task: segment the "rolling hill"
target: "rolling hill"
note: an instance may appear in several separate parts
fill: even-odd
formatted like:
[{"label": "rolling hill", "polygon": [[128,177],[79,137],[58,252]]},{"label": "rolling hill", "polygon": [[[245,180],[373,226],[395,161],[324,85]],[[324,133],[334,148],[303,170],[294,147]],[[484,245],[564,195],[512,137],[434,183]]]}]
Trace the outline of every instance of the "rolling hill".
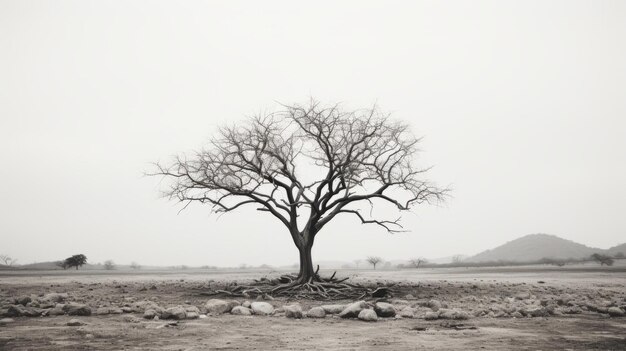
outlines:
[{"label": "rolling hill", "polygon": [[607,250],[603,249],[594,248],[552,235],[544,234],[530,234],[506,243],[493,249],[484,251],[474,256],[468,258],[463,261],[470,262],[505,261],[514,261],[518,262],[535,261],[544,258],[565,259],[572,258],[576,259],[589,257],[592,253],[603,253],[614,254],[618,252],[622,252],[626,253],[626,244],[616,246]]}]

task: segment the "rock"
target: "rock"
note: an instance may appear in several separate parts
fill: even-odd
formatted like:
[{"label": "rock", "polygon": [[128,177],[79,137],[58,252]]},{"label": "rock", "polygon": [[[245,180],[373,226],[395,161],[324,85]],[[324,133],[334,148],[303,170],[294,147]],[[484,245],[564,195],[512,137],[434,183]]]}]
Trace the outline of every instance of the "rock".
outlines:
[{"label": "rock", "polygon": [[609,308],[608,309],[608,314],[612,317],[622,317],[626,314],[625,313],[621,308],[617,307],[611,307]]},{"label": "rock", "polygon": [[366,302],[364,301],[359,301],[348,305],[340,314],[339,312],[339,317],[344,318],[357,318],[360,312],[368,306]]},{"label": "rock", "polygon": [[22,296],[15,299],[15,303],[21,305],[25,306],[32,301],[31,297],[29,296]]},{"label": "rock", "polygon": [[121,314],[123,313],[122,309],[115,307],[101,307],[96,310],[95,314],[98,315],[117,314]]},{"label": "rock", "polygon": [[65,314],[64,307],[66,305],[62,304],[56,304],[56,306],[48,311],[48,315],[51,316],[59,315],[63,315]]},{"label": "rock", "polygon": [[21,305],[17,304],[19,305],[10,305],[4,315],[8,317],[19,317],[23,315],[25,311],[25,307]]},{"label": "rock", "polygon": [[44,301],[56,303],[61,303],[65,302],[68,298],[68,294],[66,293],[60,293],[52,292],[54,293],[49,293],[43,296],[40,300],[40,301]]},{"label": "rock", "polygon": [[133,311],[134,310],[130,307],[124,306],[126,307],[122,307],[121,310],[124,313],[132,313]]},{"label": "rock", "polygon": [[321,307],[312,307],[306,314],[306,316],[309,318],[325,318],[326,314],[325,310]]},{"label": "rock", "polygon": [[189,306],[189,305],[187,306],[183,306],[186,312],[189,313],[197,313],[199,316],[200,312],[200,311],[198,307],[194,306]]},{"label": "rock", "polygon": [[74,303],[70,303],[65,305],[64,305],[63,309],[68,315],[83,316],[87,316],[91,315],[91,310],[88,306],[84,304]]},{"label": "rock", "polygon": [[221,314],[229,312],[236,306],[239,306],[239,302],[234,300],[211,299],[205,303],[205,309],[208,314]]},{"label": "rock", "polygon": [[68,326],[81,326],[87,324],[77,319],[72,319],[65,324]]},{"label": "rock", "polygon": [[187,313],[185,309],[181,306],[175,306],[177,307],[172,307],[165,310],[160,317],[164,319],[170,319],[181,320],[186,318]]},{"label": "rock", "polygon": [[375,321],[379,318],[378,317],[375,311],[371,309],[364,309],[360,311],[358,315],[358,319],[365,321]]},{"label": "rock", "polygon": [[529,307],[531,308],[526,308],[520,311],[523,315],[525,315],[533,317],[544,317],[549,315],[549,313],[547,309],[542,307]]},{"label": "rock", "polygon": [[303,314],[301,306],[297,304],[293,304],[295,305],[291,305],[283,306],[284,311],[287,318],[292,318],[299,319],[303,317]]},{"label": "rock", "polygon": [[246,302],[245,300],[242,304],[243,307],[250,308],[251,304],[251,302],[246,300]]},{"label": "rock", "polygon": [[523,316],[520,312],[516,311],[512,313],[511,312],[511,317],[516,318],[523,318]]},{"label": "rock", "polygon": [[191,312],[187,311],[186,314],[186,319],[198,319],[200,316],[200,314],[196,312]]},{"label": "rock", "polygon": [[424,317],[425,320],[435,320],[439,318],[439,313],[435,312],[427,312]]},{"label": "rock", "polygon": [[27,307],[19,304],[17,305],[10,305],[7,310],[7,311],[4,315],[7,317],[18,317],[22,316],[31,317],[37,317],[42,315],[43,310],[38,309],[31,307]]},{"label": "rock", "polygon": [[343,305],[336,304],[332,305],[322,305],[321,307],[325,312],[327,314],[338,314],[342,312],[347,306],[348,305]]},{"label": "rock", "polygon": [[[455,309],[450,310],[446,309],[443,309],[439,311],[438,318],[442,319],[446,319],[463,320],[469,319],[469,314],[466,312]],[[503,317],[504,313],[503,311],[499,311],[499,317]]]},{"label": "rock", "polygon": [[405,294],[405,299],[410,300],[410,299],[414,299],[414,296],[411,294],[407,294],[406,296]]},{"label": "rock", "polygon": [[252,315],[252,310],[248,308],[241,306],[234,306],[230,312],[230,313],[234,315]]},{"label": "rock", "polygon": [[14,319],[10,318],[3,318],[1,319],[0,320],[0,326],[6,325],[14,322]]},{"label": "rock", "polygon": [[158,312],[153,309],[149,309],[144,311],[143,318],[148,319],[154,319],[154,317],[158,317]]},{"label": "rock", "polygon": [[374,311],[376,312],[377,316],[384,317],[393,317],[396,315],[396,311],[393,305],[388,303],[382,302],[377,302],[374,307]]},{"label": "rock", "polygon": [[435,312],[442,308],[442,304],[440,301],[432,299],[433,300],[428,301],[427,306],[429,307]]},{"label": "rock", "polygon": [[568,294],[561,294],[557,299],[557,303],[560,305],[565,305],[569,303],[570,301],[574,299],[574,298],[572,295]]},{"label": "rock", "polygon": [[399,315],[404,318],[413,318],[415,317],[416,309],[409,306],[406,307],[400,311]]},{"label": "rock", "polygon": [[161,307],[156,303],[152,301],[147,300],[144,300],[133,303],[131,308],[133,312],[139,313],[143,313],[145,310],[152,309],[160,313],[161,312],[163,311],[163,308]]},{"label": "rock", "polygon": [[266,302],[255,302],[251,303],[251,308],[254,314],[261,315],[271,315],[274,311],[274,307],[270,304]]},{"label": "rock", "polygon": [[572,306],[572,307],[563,308],[562,313],[567,314],[578,314],[582,313],[582,309],[580,307],[576,306]]},{"label": "rock", "polygon": [[531,296],[532,295],[528,292],[519,292],[521,293],[517,293],[514,297],[518,300],[522,300],[529,299]]}]

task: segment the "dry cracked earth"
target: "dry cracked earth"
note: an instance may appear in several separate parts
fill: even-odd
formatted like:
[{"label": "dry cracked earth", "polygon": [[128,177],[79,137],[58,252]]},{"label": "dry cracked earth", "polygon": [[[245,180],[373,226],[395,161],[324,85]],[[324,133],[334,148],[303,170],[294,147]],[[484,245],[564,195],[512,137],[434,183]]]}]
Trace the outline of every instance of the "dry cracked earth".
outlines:
[{"label": "dry cracked earth", "polygon": [[604,271],[592,270],[528,271],[506,270],[407,272],[343,272],[357,282],[374,285],[394,281],[393,296],[382,299],[323,301],[276,299],[250,299],[206,296],[215,286],[232,281],[246,282],[262,273],[231,274],[196,272],[125,274],[121,272],[92,274],[70,272],[0,273],[0,350],[329,350],[427,350],[431,349],[454,350],[626,350],[626,272],[622,269]]}]

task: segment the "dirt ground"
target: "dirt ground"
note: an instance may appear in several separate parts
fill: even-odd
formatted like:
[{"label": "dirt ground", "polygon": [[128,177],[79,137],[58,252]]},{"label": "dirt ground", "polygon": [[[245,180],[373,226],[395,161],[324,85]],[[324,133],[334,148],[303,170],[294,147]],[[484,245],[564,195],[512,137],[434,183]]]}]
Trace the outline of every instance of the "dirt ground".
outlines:
[{"label": "dirt ground", "polygon": [[[218,282],[235,280],[243,281],[264,276],[267,272],[146,271],[142,272],[0,272],[0,300],[4,309],[16,298],[23,296],[37,297],[51,292],[68,293],[71,302],[88,304],[95,313],[90,316],[11,317],[13,321],[0,324],[0,350],[349,350],[475,350],[626,350],[626,317],[611,317],[600,310],[603,306],[626,306],[626,269],[620,266],[607,269],[583,267],[565,268],[533,267],[490,269],[449,269],[381,271],[340,271],[337,275],[350,276],[353,280],[372,283],[387,281],[399,282],[390,301],[395,306],[414,306],[418,312],[414,318],[382,318],[374,323],[331,316],[321,319],[288,319],[281,313],[271,316],[237,316],[228,314],[176,321],[143,319],[141,313],[130,313],[95,315],[96,308],[106,306],[131,306],[138,301],[152,301],[164,307],[183,305],[202,307],[209,297],[202,295]],[[424,320],[422,312],[431,310],[425,305],[434,299],[441,302],[445,308],[463,310],[471,316],[468,320],[441,319]],[[545,303],[554,305],[554,314],[537,317],[515,317],[511,306],[539,306]],[[298,301],[304,309],[329,302]],[[277,299],[268,302],[278,307],[295,302]],[[71,327],[66,323],[74,317],[85,325]]]}]

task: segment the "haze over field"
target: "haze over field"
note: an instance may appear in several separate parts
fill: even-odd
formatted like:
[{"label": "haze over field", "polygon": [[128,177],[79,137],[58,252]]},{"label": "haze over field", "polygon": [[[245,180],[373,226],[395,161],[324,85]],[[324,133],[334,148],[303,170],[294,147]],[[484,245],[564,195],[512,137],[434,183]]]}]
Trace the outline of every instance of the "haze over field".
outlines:
[{"label": "haze over field", "polygon": [[112,259],[120,264],[136,261],[146,265],[289,265],[299,260],[288,233],[273,219],[251,208],[220,217],[208,215],[208,207],[192,206],[178,215],[181,206],[159,199],[160,181],[142,176],[152,162],[204,146],[219,124],[237,122],[248,115],[277,108],[276,102],[305,102],[310,95],[324,102],[344,101],[348,107],[368,107],[374,103],[410,124],[417,135],[424,135],[420,165],[436,165],[429,177],[442,186],[452,185],[452,198],[440,207],[422,207],[402,217],[408,233],[391,235],[350,218],[337,220],[317,236],[313,261],[351,260],[375,254],[388,260],[478,253],[529,233],[551,233],[587,246],[605,249],[623,242],[626,232],[626,137],[626,100],[623,95],[626,82],[626,2],[596,1],[455,2],[453,7],[439,2],[317,2],[308,6],[285,1],[255,2],[183,2],[85,1],[52,2],[0,1],[0,214],[0,252],[18,258],[20,263],[57,260],[82,252],[94,263]]}]

